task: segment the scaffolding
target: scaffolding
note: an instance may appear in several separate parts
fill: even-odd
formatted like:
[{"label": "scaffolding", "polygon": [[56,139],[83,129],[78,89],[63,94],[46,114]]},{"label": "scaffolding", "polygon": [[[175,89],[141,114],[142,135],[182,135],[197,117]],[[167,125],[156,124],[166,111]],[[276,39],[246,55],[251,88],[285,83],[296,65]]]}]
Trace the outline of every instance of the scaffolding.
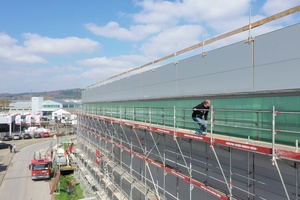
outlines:
[{"label": "scaffolding", "polygon": [[[176,108],[139,108],[86,106],[78,114],[78,137],[77,154],[83,164],[81,168],[89,172],[91,182],[100,199],[213,199],[298,199],[299,193],[299,165],[300,155],[298,151],[298,142],[296,138],[293,146],[278,142],[277,137],[282,138],[285,133],[294,134],[298,138],[300,127],[285,125],[275,119],[281,115],[300,116],[300,112],[287,112],[274,110],[228,110],[211,108],[210,113],[209,133],[205,136],[196,135],[194,130],[188,127],[196,127],[194,123],[190,118],[186,109]],[[237,119],[226,116],[228,112],[237,113]],[[218,134],[228,130],[232,131],[230,135]],[[263,141],[266,137],[271,141]],[[251,136],[243,134],[250,132]],[[245,117],[240,119],[241,114]]]}]

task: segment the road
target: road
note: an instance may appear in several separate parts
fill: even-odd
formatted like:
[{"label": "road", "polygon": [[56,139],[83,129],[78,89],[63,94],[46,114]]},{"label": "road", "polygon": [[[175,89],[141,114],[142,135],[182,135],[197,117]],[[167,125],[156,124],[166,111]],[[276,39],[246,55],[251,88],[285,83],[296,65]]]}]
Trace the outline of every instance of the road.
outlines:
[{"label": "road", "polygon": [[[31,144],[22,148],[18,150],[18,143],[17,148],[18,152],[15,154],[9,153],[9,149],[0,150],[2,155],[4,152],[2,151],[7,151],[6,157],[14,155],[13,156],[11,161],[7,168],[6,172],[1,184],[0,188],[0,192],[1,200],[51,200],[49,180],[36,181],[32,181],[30,171],[28,167],[33,156],[33,151],[41,150],[43,154],[50,146],[51,140],[41,140],[37,143]],[[0,172],[3,173],[4,171]]]}]

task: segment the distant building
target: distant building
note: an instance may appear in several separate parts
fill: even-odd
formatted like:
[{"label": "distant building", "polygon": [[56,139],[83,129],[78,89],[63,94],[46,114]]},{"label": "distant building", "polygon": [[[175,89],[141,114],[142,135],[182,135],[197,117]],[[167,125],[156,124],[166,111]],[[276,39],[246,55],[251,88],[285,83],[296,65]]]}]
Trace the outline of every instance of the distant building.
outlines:
[{"label": "distant building", "polygon": [[9,104],[9,110],[5,112],[8,112],[13,115],[16,114],[20,114],[18,113],[24,114],[31,113],[32,111],[32,102],[30,101],[23,101],[19,102],[13,102]]},{"label": "distant building", "polygon": [[63,123],[76,124],[77,117],[78,116],[69,112],[64,109],[59,109],[57,110],[52,113],[52,117],[51,119],[56,121],[57,122]]},{"label": "distant building", "polygon": [[42,107],[43,101],[43,97],[32,97],[31,102],[31,114],[33,115],[37,114],[39,109]]},{"label": "distant building", "polygon": [[51,116],[53,112],[59,109],[63,108],[63,104],[59,103],[56,101],[50,100],[46,100],[48,101],[44,101],[41,108],[40,107],[38,111],[42,114],[40,115],[45,118],[49,119],[53,118]]},{"label": "distant building", "polygon": [[52,100],[54,101],[62,104],[63,107],[61,108],[73,109],[73,108],[75,109],[79,107],[80,105],[81,107],[81,101],[75,100]]},{"label": "distant building", "polygon": [[[73,123],[74,119],[76,122],[76,115],[72,114],[79,108],[81,107],[81,101],[75,100],[46,100],[45,102],[43,97],[32,97],[30,101],[26,101],[12,102],[7,109],[1,111],[0,118],[0,132],[7,131],[8,125],[8,120],[7,115],[10,114],[11,118],[11,123],[14,124],[15,122],[15,117],[17,114],[21,114],[24,121],[26,116],[27,115],[31,115],[32,120],[38,115],[43,120],[49,120],[57,118],[59,122],[66,122]],[[55,116],[52,115],[55,111]]]},{"label": "distant building", "polygon": [[[69,114],[75,111],[81,106],[81,102],[80,101],[62,100],[48,100],[43,102],[42,106],[39,110],[39,111],[41,114],[41,116],[50,119],[54,119],[53,115],[51,114],[54,112],[62,109],[69,113]],[[70,120],[70,117],[69,118]]]}]

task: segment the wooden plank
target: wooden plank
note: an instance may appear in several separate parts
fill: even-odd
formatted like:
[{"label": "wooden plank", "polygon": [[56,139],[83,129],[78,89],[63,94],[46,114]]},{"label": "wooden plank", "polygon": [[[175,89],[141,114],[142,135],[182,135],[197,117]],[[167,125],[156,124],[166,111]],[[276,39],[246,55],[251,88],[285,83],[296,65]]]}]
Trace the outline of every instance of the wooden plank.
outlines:
[{"label": "wooden plank", "polygon": [[60,176],[60,172],[59,171],[56,175],[55,179],[52,186],[50,193],[52,195],[56,189],[58,181],[59,181]]}]

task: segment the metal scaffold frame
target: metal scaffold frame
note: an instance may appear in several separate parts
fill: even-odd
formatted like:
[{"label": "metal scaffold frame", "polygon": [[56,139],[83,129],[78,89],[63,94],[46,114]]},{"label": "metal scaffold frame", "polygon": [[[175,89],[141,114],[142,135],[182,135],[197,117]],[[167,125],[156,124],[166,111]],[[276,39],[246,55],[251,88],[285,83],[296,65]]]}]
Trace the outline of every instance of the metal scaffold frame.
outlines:
[{"label": "metal scaffold frame", "polygon": [[[197,194],[205,195],[205,199],[233,199],[246,198],[251,199],[264,198],[260,190],[265,190],[272,185],[272,181],[257,172],[261,170],[256,163],[263,162],[275,165],[275,169],[269,168],[278,172],[280,178],[276,177],[276,196],[291,199],[291,194],[298,196],[299,192],[298,186],[299,178],[298,165],[300,160],[297,149],[287,148],[280,149],[282,145],[276,144],[276,122],[275,117],[280,113],[290,114],[292,113],[276,111],[274,106],[273,111],[252,111],[255,112],[270,113],[272,117],[272,129],[256,128],[260,130],[272,132],[272,144],[256,143],[250,139],[245,139],[221,136],[215,133],[215,126],[231,127],[242,128],[234,124],[221,122],[217,123],[215,113],[226,111],[210,108],[210,133],[206,136],[199,136],[188,130],[184,130],[178,127],[182,119],[177,119],[176,108],[173,108],[173,116],[167,116],[168,111],[164,110],[158,114],[156,108],[147,108],[146,112],[134,107],[130,113],[128,108],[116,108],[110,107],[110,113],[106,107],[90,108],[86,107],[79,115],[78,134],[82,143],[79,147],[81,151],[88,151],[91,161],[95,160],[95,151],[100,151],[102,155],[96,158],[102,162],[94,168],[98,168],[101,178],[109,181],[105,181],[107,193],[119,199],[135,199],[137,192],[142,199],[182,199],[184,195],[180,192],[185,182],[189,184],[188,195],[184,194],[185,199],[195,199]],[[279,168],[291,168],[295,169],[295,184],[291,183],[284,180],[284,171]],[[172,126],[157,124],[157,115],[164,116],[164,123],[173,122]],[[236,164],[236,160],[240,153],[244,156],[245,164]],[[177,183],[175,188],[170,187],[170,179]],[[200,147],[203,151],[198,155],[195,150]],[[250,112],[242,109],[229,112]],[[267,157],[271,157],[269,162],[265,161]],[[290,192],[293,187],[296,192]],[[147,116],[142,120],[140,116]],[[246,125],[244,129],[251,129]],[[128,181],[130,187],[126,189]],[[107,185],[114,185],[113,189]],[[283,188],[278,187],[280,182]]]}]

